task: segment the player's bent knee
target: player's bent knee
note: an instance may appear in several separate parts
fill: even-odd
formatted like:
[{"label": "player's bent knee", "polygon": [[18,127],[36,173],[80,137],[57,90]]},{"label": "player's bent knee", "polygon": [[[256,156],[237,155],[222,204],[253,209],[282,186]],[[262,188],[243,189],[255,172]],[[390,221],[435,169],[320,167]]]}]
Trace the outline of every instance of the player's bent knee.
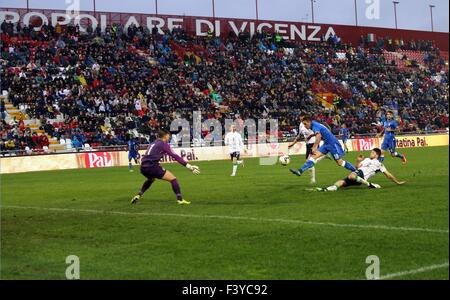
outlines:
[{"label": "player's bent knee", "polygon": [[313,156],[310,156],[307,160],[307,161],[311,161],[314,165],[318,162],[317,161]]},{"label": "player's bent knee", "polygon": [[167,171],[166,172],[162,178],[162,179],[170,182],[171,181],[175,180],[176,178],[171,172]]},{"label": "player's bent knee", "polygon": [[320,152],[317,152],[313,154],[309,157],[311,157],[310,160],[314,160],[315,161],[319,159],[320,157],[324,156],[324,154]]}]

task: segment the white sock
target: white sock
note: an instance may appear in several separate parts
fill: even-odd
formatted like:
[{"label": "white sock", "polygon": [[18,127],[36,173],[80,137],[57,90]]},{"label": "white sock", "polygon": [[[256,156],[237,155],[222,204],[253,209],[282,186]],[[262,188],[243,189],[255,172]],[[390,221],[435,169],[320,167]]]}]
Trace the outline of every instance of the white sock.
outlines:
[{"label": "white sock", "polygon": [[232,174],[235,175],[237,170],[238,165],[236,163],[235,165],[234,163],[233,168]]},{"label": "white sock", "polygon": [[311,178],[314,182],[315,180],[315,167],[313,167],[309,170],[311,170]]},{"label": "white sock", "polygon": [[362,183],[363,183],[368,186],[370,185],[370,183],[364,179],[358,176],[357,175],[356,181]]},{"label": "white sock", "polygon": [[337,191],[338,189],[338,187],[334,185],[332,186],[330,186],[325,189],[328,191]]}]

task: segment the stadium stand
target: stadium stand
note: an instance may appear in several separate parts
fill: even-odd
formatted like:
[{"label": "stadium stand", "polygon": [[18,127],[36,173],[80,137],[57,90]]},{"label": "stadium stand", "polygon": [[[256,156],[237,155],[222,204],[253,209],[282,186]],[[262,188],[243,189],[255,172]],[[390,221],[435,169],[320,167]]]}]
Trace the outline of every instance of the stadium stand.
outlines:
[{"label": "stadium stand", "polygon": [[[174,118],[183,117],[191,121],[193,110],[201,110],[204,118],[216,118],[222,121],[226,118],[278,118],[282,133],[295,133],[298,113],[305,112],[313,114],[315,118],[329,125],[336,134],[340,124],[346,123],[352,134],[370,135],[378,131],[376,124],[384,119],[385,110],[390,109],[397,111],[403,131],[410,132],[439,130],[448,127],[448,52],[442,52],[427,41],[414,41],[407,45],[381,38],[375,43],[369,43],[363,38],[359,47],[343,44],[336,35],[318,43],[295,43],[264,34],[231,36],[222,38],[188,36],[181,28],[161,35],[144,27],[130,26],[126,31],[115,23],[103,32],[89,28],[87,33],[80,33],[78,27],[44,25],[40,30],[4,22],[1,26],[1,109],[0,151],[32,149],[43,152],[100,146],[125,145],[131,134],[144,136],[152,140],[157,127],[167,127]],[[204,128],[204,135],[210,128]]]}]

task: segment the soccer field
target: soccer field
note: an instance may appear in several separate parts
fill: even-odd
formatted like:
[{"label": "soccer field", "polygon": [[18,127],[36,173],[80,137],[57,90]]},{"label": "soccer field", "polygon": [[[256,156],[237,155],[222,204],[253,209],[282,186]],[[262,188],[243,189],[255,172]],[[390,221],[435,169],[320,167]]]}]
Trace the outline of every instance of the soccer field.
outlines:
[{"label": "soccer field", "polygon": [[[309,192],[309,174],[299,178],[280,165],[261,166],[258,159],[247,159],[243,168],[239,167],[237,177],[230,177],[231,165],[229,161],[198,162],[203,174],[195,176],[179,165],[165,165],[178,177],[184,197],[193,203],[188,206],[178,206],[169,183],[156,182],[137,205],[131,206],[128,201],[139,189],[144,179],[135,166],[135,173],[129,173],[127,167],[119,168],[87,169],[1,175],[1,278],[6,279],[65,279],[66,257],[73,254],[79,256],[81,279],[365,279],[367,255],[379,256],[382,279],[448,279],[449,237],[449,176],[448,147],[401,150],[407,155],[408,164],[403,166],[400,160],[387,157],[384,164],[397,178],[408,181],[404,186],[397,186],[379,173],[370,180],[383,186],[380,190],[354,187],[333,192]],[[317,186],[327,186],[344,177],[348,171],[325,159],[317,165]],[[290,166],[300,166],[304,161],[304,156],[294,156]],[[358,152],[345,155],[346,160],[354,162]]]}]

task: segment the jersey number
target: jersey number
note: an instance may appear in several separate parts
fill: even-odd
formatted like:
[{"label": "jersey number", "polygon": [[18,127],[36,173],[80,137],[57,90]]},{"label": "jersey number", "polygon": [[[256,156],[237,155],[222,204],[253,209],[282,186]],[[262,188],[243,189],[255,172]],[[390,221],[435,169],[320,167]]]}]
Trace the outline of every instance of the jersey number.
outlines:
[{"label": "jersey number", "polygon": [[149,155],[151,152],[151,151],[155,144],[152,144],[147,150],[145,154],[145,155]]}]

